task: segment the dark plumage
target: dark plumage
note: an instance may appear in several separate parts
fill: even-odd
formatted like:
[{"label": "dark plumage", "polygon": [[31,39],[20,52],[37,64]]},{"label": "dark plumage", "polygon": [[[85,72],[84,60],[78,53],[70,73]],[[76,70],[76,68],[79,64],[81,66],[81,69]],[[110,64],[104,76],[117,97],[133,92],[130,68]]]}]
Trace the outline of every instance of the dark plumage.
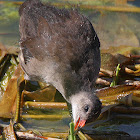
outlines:
[{"label": "dark plumage", "polygon": [[[28,0],[22,4],[19,10],[20,18],[20,23],[19,27],[21,39],[20,41],[21,51],[19,55],[20,63],[22,67],[26,74],[26,78],[34,80],[40,80],[53,85],[63,96],[68,102],[72,104],[72,108],[73,118],[76,123],[78,119],[87,121],[93,118],[95,119],[99,114],[101,109],[101,104],[99,100],[94,93],[93,86],[98,75],[100,67],[100,49],[99,51],[100,43],[98,37],[94,30],[92,25],[88,19],[82,15],[76,10],[58,9],[52,6],[48,5],[44,5],[38,0]],[[79,122],[79,126],[82,126]]]}]

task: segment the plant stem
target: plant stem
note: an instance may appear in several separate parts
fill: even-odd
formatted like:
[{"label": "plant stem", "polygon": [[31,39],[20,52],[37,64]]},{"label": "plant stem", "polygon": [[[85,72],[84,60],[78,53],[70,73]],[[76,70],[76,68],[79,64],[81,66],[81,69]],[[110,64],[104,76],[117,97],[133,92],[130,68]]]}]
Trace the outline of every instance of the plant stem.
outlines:
[{"label": "plant stem", "polygon": [[119,63],[116,69],[116,75],[112,82],[111,81],[110,87],[117,85],[118,82],[119,72],[121,70],[120,65]]}]

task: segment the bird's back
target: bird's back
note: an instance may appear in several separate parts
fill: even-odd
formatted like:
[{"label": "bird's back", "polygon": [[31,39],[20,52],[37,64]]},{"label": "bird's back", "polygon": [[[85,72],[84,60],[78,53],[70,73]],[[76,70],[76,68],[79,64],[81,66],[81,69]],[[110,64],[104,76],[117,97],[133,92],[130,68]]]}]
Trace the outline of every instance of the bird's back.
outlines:
[{"label": "bird's back", "polygon": [[[54,83],[54,80],[59,80],[56,78],[60,78],[63,90],[68,90],[67,93],[73,88],[73,93],[77,90],[85,90],[84,88],[90,89],[93,85],[97,77],[99,71],[100,65],[100,51],[99,49],[100,45],[99,40],[94,30],[92,25],[87,18],[80,14],[75,10],[58,9],[52,6],[48,5],[44,5],[38,0],[27,0],[20,8],[19,12],[20,16],[20,23],[21,47],[23,60],[20,60],[23,68],[28,75],[32,77],[37,77],[38,79],[42,79],[53,84],[57,87],[59,86],[58,83]],[[43,79],[45,75],[52,75],[47,78]],[[32,71],[30,66],[32,66]],[[46,70],[50,68],[50,70]],[[49,79],[52,78],[52,80]]]}]

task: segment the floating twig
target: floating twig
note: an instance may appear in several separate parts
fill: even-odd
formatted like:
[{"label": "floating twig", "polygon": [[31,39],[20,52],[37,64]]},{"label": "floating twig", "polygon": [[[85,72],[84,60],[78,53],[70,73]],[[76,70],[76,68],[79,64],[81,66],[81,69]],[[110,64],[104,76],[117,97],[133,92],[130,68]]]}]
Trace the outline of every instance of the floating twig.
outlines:
[{"label": "floating twig", "polygon": [[54,120],[60,119],[68,117],[69,116],[64,115],[60,115],[56,114],[58,115],[54,114],[56,115],[22,115],[21,118],[26,119],[30,118],[33,119],[41,119]]},{"label": "floating twig", "polygon": [[26,103],[25,101],[25,106],[27,106],[33,108],[42,108],[45,109],[43,108],[52,109],[67,109],[68,108],[66,103],[56,102],[33,102],[27,101]]}]

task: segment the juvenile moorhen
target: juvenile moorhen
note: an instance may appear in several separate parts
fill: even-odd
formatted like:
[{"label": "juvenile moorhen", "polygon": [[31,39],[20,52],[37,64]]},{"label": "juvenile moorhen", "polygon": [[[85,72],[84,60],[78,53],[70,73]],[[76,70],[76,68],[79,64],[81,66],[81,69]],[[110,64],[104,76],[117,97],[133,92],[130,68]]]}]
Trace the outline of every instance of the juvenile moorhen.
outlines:
[{"label": "juvenile moorhen", "polygon": [[72,106],[72,113],[74,121],[77,127],[83,127],[85,123],[91,121],[95,119],[99,116],[101,109],[101,103],[95,93],[93,86],[98,75],[100,67],[100,43],[96,33],[92,25],[88,19],[84,16],[80,14],[77,10],[73,9],[69,10],[63,9],[58,9],[55,7],[48,4],[44,5],[38,0],[27,0],[21,5],[19,10],[20,18],[20,22],[19,27],[21,39],[20,41],[21,51],[19,57],[20,63],[22,67],[26,74],[26,79],[36,80],[40,80],[53,85],[63,96]]}]

